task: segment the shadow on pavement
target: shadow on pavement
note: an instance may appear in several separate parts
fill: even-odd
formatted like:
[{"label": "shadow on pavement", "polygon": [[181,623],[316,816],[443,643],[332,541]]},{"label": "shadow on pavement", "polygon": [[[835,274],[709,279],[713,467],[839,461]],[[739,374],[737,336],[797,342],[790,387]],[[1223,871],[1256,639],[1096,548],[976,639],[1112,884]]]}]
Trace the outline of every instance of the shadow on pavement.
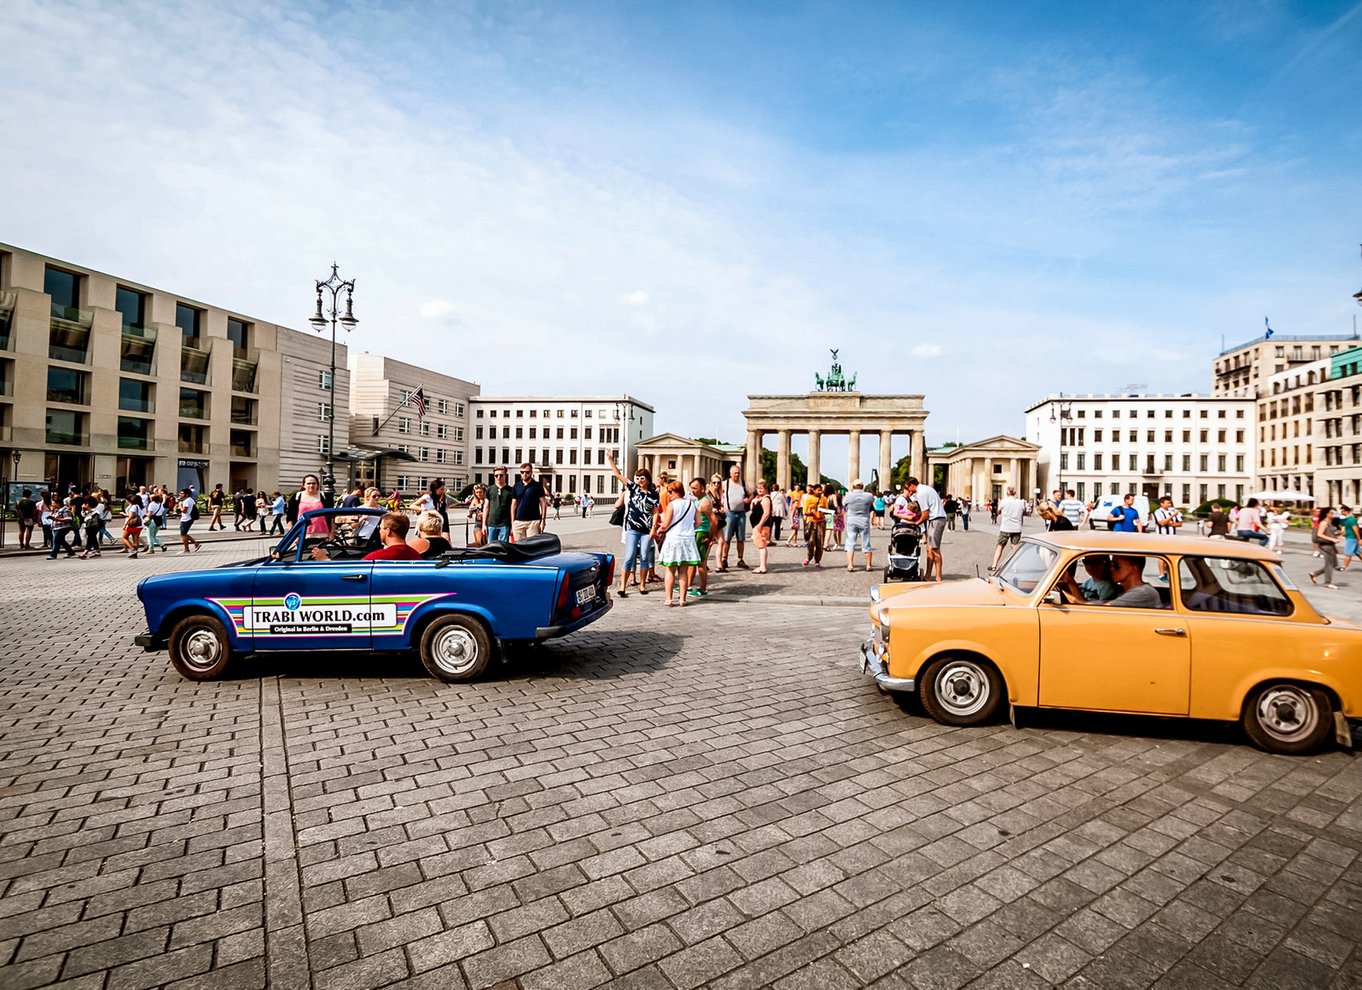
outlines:
[{"label": "shadow on pavement", "polygon": [[[506,648],[503,662],[494,664],[477,683],[513,681],[539,678],[604,679],[659,670],[679,653],[685,637],[674,634],[643,630],[579,635],[540,644],[511,645]],[[376,679],[396,677],[439,681],[427,673],[417,652],[328,651],[284,651],[253,654],[232,664],[223,680],[242,680],[276,676],[295,679]]]}]

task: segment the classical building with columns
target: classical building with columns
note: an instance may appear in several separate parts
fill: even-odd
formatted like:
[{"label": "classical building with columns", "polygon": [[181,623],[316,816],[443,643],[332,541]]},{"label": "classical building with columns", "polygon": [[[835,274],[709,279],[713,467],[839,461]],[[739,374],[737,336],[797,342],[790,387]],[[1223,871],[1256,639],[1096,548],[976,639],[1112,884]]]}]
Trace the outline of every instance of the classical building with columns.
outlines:
[{"label": "classical building with columns", "polygon": [[1015,486],[1019,495],[1029,498],[1033,493],[1037,455],[1041,449],[1040,445],[1006,435],[998,436],[968,444],[930,451],[929,458],[932,468],[941,467],[944,478],[943,492],[979,502],[1002,499],[1007,486]]},{"label": "classical building with columns", "polygon": [[679,479],[688,484],[691,478],[699,477],[706,480],[718,473],[726,478],[728,465],[743,462],[743,452],[728,446],[716,446],[672,433],[664,433],[639,442],[635,445],[636,467],[647,468],[655,480],[664,472],[674,479]]},{"label": "classical building with columns", "polygon": [[808,435],[807,469],[810,480],[821,477],[820,443],[825,435],[847,435],[849,448],[847,483],[863,476],[859,458],[862,439],[870,433],[878,437],[878,479],[882,486],[888,484],[893,468],[891,441],[894,435],[908,434],[912,474],[925,479],[925,459],[923,433],[927,416],[922,395],[870,395],[847,391],[816,391],[801,395],[751,395],[744,416],[747,422],[747,450],[744,469],[746,483],[754,486],[761,468],[761,451],[765,435],[776,435],[776,483],[787,490],[791,485],[791,437],[798,433]]}]

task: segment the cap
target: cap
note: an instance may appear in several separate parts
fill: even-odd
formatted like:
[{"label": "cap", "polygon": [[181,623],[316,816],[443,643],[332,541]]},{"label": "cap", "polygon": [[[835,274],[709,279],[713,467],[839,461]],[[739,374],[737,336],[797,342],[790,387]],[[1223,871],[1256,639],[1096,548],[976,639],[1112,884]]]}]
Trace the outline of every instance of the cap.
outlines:
[{"label": "cap", "polygon": [[852,481],[852,488],[858,488],[863,487],[863,480],[858,478]]}]

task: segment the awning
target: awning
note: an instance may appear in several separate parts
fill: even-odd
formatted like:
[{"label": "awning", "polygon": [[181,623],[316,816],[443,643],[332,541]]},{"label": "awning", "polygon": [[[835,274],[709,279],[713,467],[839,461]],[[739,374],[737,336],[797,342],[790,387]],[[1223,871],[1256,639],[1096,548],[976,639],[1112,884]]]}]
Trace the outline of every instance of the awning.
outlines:
[{"label": "awning", "polygon": [[385,459],[408,461],[417,461],[416,457],[410,453],[394,448],[375,449],[371,448],[352,448],[345,450],[336,451],[335,459],[343,461],[374,461]]}]

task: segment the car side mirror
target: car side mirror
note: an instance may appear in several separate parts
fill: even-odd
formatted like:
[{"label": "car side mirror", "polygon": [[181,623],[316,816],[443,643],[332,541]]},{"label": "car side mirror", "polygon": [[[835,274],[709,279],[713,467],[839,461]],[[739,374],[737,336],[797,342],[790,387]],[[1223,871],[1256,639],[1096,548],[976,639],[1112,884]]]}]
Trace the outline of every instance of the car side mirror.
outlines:
[{"label": "car side mirror", "polygon": [[1044,600],[1046,604],[1058,606],[1063,606],[1067,604],[1067,598],[1061,589],[1056,588],[1052,590],[1045,596]]}]

